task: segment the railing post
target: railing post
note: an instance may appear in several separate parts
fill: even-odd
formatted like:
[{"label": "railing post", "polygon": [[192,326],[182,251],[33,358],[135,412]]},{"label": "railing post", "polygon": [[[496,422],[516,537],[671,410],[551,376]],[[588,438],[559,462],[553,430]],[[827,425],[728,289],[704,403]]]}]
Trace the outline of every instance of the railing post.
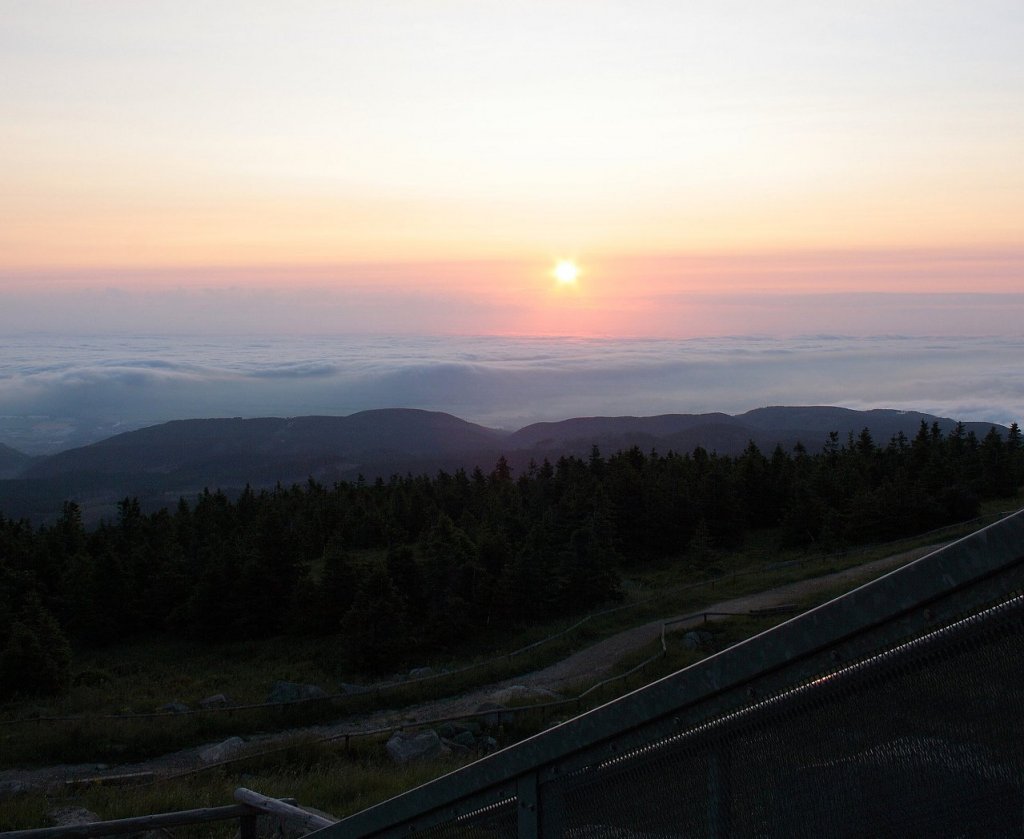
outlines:
[{"label": "railing post", "polygon": [[282,825],[286,822],[300,825],[308,832],[331,826],[336,823],[334,819],[318,815],[281,800],[268,797],[241,787],[235,790],[234,796],[237,801],[273,817]]},{"label": "railing post", "polygon": [[540,812],[538,794],[538,780],[536,772],[520,777],[517,781],[517,839],[538,839],[540,835]]}]

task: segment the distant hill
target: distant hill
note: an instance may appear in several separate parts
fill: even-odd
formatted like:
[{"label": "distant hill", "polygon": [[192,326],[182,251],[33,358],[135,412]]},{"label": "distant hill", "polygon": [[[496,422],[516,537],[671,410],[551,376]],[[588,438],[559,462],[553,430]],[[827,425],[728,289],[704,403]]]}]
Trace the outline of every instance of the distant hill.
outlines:
[{"label": "distant hill", "polygon": [[9,446],[0,443],[0,479],[5,479],[17,477],[20,474],[31,464],[33,458]]},{"label": "distant hill", "polygon": [[22,475],[30,479],[50,478],[70,474],[194,474],[200,478],[211,475],[230,480],[250,480],[250,474],[265,478],[267,470],[321,461],[343,471],[367,461],[411,460],[462,455],[493,446],[506,434],[471,423],[447,414],[409,409],[387,409],[361,412],[347,417],[314,416],[293,418],[225,419],[201,419],[176,421],[120,434],[99,442],[41,459]]},{"label": "distant hill", "polygon": [[[956,425],[958,420],[936,417],[925,413],[887,409],[877,409],[862,411],[828,406],[788,407],[777,406],[756,409],[737,416],[736,420],[763,431],[795,433],[816,432],[822,440],[831,431],[838,431],[842,440],[850,431],[857,435],[864,427],[868,427],[877,443],[885,443],[901,431],[910,438],[916,434],[922,421],[930,425],[937,421],[943,433],[949,433]],[[981,438],[994,426],[1005,434],[1008,428],[993,423],[975,422],[965,422],[964,427]],[[810,448],[809,440],[803,442]]]},{"label": "distant hill", "polygon": [[[825,406],[793,407],[778,406],[756,409],[736,416],[720,413],[698,414],[671,414],[648,417],[603,417],[577,418],[529,425],[511,434],[505,442],[511,450],[559,451],[580,454],[596,444],[604,453],[635,445],[647,450],[689,452],[698,446],[723,454],[737,454],[752,440],[762,449],[771,449],[778,443],[788,448],[800,442],[811,451],[821,448],[830,432],[836,431],[844,442],[849,433],[859,434],[866,426],[877,443],[883,444],[901,431],[909,438],[916,434],[923,419],[929,426],[936,421],[945,434],[953,429],[958,421],[921,413],[882,409],[863,411]],[[982,438],[993,424],[972,422],[964,426]],[[1004,435],[1007,428],[996,426]]]},{"label": "distant hill", "polygon": [[719,424],[729,426],[741,426],[734,417],[723,413],[705,414],[670,414],[647,417],[598,417],[576,418],[555,422],[545,422],[529,425],[510,435],[507,442],[515,448],[526,448],[579,443],[585,441],[622,437],[656,439],[663,438],[699,427]]},{"label": "distant hill", "polygon": [[[37,459],[0,445],[0,469],[8,479],[0,481],[0,513],[44,521],[58,515],[63,500],[76,499],[90,520],[113,515],[117,499],[135,495],[149,508],[175,503],[180,496],[192,496],[206,487],[236,491],[248,484],[258,487],[303,482],[311,477],[322,482],[426,473],[478,466],[488,473],[502,454],[516,470],[567,454],[586,456],[596,444],[605,455],[636,445],[645,450],[690,452],[698,446],[723,454],[738,454],[752,441],[768,453],[777,443],[788,449],[799,441],[811,451],[820,449],[831,431],[839,432],[841,441],[867,427],[880,445],[901,431],[911,439],[923,421],[950,431],[956,420],[918,413],[889,410],[858,411],[825,406],[760,408],[741,414],[671,414],[649,417],[591,417],[532,424],[512,433],[487,428],[444,413],[407,409],[382,409],[338,417],[200,419],[176,421],[121,434],[90,445]],[[986,423],[964,424],[982,438],[992,426]]]}]

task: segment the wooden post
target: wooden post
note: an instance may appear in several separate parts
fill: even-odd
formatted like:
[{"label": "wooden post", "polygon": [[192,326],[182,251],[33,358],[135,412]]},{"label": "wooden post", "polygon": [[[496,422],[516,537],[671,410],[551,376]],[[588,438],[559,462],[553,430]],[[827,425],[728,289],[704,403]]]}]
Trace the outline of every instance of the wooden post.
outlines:
[{"label": "wooden post", "polygon": [[237,788],[234,794],[236,801],[280,818],[288,822],[299,825],[310,831],[318,830],[335,824],[336,820],[315,814],[277,799],[265,796],[245,788]]},{"label": "wooden post", "polygon": [[257,816],[253,814],[240,817],[239,822],[240,826],[239,839],[257,839]]}]

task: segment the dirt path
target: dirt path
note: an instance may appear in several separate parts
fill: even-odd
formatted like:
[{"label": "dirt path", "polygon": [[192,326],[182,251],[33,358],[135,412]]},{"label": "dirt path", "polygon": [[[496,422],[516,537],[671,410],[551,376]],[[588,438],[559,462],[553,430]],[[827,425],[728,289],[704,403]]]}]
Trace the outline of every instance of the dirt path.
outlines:
[{"label": "dirt path", "polygon": [[[453,697],[435,700],[414,706],[346,718],[333,724],[248,737],[249,748],[270,748],[298,735],[317,737],[335,736],[421,722],[473,712],[484,702],[493,701],[514,686],[558,692],[573,684],[600,681],[620,659],[646,646],[660,637],[663,623],[677,618],[666,617],[620,632],[545,668]],[[768,590],[706,605],[706,611],[745,612],[788,604],[840,585],[869,580],[933,551],[942,545],[933,545],[901,553],[841,571],[784,585]],[[151,771],[161,778],[208,766],[199,755],[209,746],[200,746],[134,764],[111,766],[93,764],[52,766],[34,770],[0,770],[0,788],[7,784],[22,784],[32,787],[45,787],[77,778]],[[676,624],[675,629],[701,624],[704,619],[699,616]]]},{"label": "dirt path", "polygon": [[[663,624],[686,616],[679,615],[672,618],[662,618],[616,634],[539,671],[514,679],[511,683],[542,687],[556,691],[567,685],[590,679],[595,681],[606,675],[621,658],[660,638]],[[934,545],[916,549],[822,576],[783,585],[775,588],[704,606],[707,611],[730,612],[745,612],[770,608],[798,601],[841,584],[871,579],[934,551],[942,545]],[[696,626],[703,622],[702,616],[675,624],[675,629]]]}]

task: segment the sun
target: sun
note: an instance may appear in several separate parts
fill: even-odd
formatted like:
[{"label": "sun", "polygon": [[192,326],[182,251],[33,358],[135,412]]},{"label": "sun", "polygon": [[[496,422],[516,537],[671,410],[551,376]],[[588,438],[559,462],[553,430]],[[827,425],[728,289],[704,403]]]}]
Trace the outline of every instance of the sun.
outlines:
[{"label": "sun", "polygon": [[572,260],[560,260],[556,265],[554,269],[553,274],[560,285],[571,285],[575,283],[580,273],[579,267]]}]

